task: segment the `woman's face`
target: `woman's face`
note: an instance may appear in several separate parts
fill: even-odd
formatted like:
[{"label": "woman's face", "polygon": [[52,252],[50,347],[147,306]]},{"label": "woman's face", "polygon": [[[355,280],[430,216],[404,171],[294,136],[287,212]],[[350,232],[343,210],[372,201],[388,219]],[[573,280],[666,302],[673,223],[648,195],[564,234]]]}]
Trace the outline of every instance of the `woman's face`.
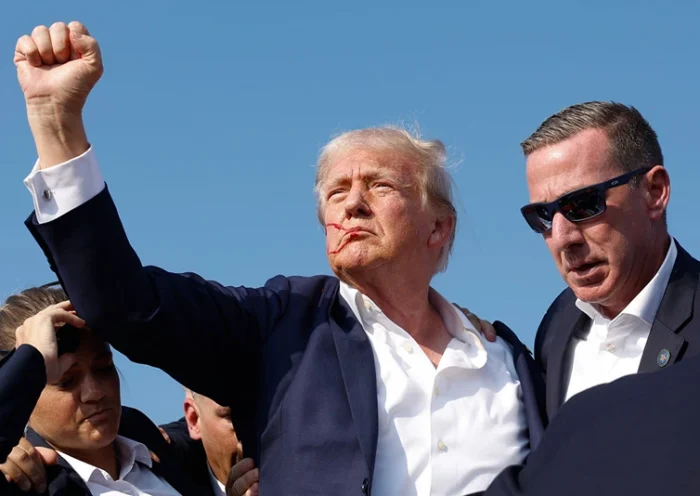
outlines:
[{"label": "woman's face", "polygon": [[113,442],[117,435],[121,413],[120,384],[110,348],[106,343],[93,337],[88,331],[80,331],[81,340],[70,369],[62,376],[58,383],[45,387],[30,418],[29,425],[55,448],[68,454],[103,448]]}]

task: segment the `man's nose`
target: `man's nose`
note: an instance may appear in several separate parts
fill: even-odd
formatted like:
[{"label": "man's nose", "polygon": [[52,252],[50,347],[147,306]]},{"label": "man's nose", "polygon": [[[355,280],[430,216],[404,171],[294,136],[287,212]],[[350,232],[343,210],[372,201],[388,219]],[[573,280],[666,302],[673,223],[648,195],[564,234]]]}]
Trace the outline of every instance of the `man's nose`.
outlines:
[{"label": "man's nose", "polygon": [[557,250],[562,251],[574,245],[581,244],[585,241],[579,224],[570,221],[564,217],[561,213],[557,212],[552,220],[552,226],[550,236],[551,237],[550,242],[552,242]]},{"label": "man's nose", "polygon": [[345,209],[347,218],[358,217],[367,217],[371,212],[366,196],[367,191],[364,185],[353,185],[345,200]]}]

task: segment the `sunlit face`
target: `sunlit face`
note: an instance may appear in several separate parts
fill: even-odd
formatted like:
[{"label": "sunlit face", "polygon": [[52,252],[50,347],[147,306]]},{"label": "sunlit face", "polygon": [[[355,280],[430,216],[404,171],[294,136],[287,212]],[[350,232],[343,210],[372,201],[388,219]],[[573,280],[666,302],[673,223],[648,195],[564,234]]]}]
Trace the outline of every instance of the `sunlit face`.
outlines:
[{"label": "sunlit face", "polygon": [[[613,307],[618,299],[630,299],[628,294],[637,281],[648,250],[652,226],[650,210],[645,202],[644,188],[625,185],[608,190],[606,198],[607,209],[602,215],[581,223],[571,223],[558,212],[554,217],[551,231],[543,235],[548,247],[563,278],[579,299],[590,303]],[[532,153],[527,159],[527,179],[531,202],[551,201],[568,192],[614,178],[623,172],[613,164],[609,152],[609,141],[604,131],[590,128],[562,142],[542,148]]]},{"label": "sunlit face", "polygon": [[435,264],[441,247],[447,239],[443,232],[433,233],[441,228],[432,209],[425,205],[421,196],[414,166],[401,156],[389,151],[380,152],[371,150],[353,149],[341,155],[330,165],[320,190],[326,234],[326,249],[330,265],[336,274],[349,273],[374,269],[390,263],[405,267],[416,267]]},{"label": "sunlit face", "polygon": [[114,441],[118,432],[121,410],[119,379],[109,346],[103,341],[97,339],[88,332],[82,332],[80,345],[74,355],[75,359],[71,367],[55,385],[46,385],[30,418],[30,426],[56,448],[69,454],[76,454],[105,447]]},{"label": "sunlit face", "polygon": [[194,397],[188,395],[185,404],[185,415],[188,425],[190,435],[193,439],[202,441],[210,465],[216,476],[222,483],[226,483],[226,478],[234,462],[238,444],[238,439],[231,420],[231,412],[230,408],[222,406],[208,398],[198,394]]}]

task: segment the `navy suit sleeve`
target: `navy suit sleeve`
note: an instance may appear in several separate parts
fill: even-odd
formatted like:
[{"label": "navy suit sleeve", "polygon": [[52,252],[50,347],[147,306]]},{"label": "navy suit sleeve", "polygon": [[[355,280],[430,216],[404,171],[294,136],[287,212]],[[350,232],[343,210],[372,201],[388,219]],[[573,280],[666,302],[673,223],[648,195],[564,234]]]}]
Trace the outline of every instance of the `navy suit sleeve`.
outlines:
[{"label": "navy suit sleeve", "polygon": [[231,406],[231,384],[227,379],[231,377],[246,377],[248,382],[254,382],[259,360],[260,348],[286,308],[289,294],[289,281],[281,276],[272,280],[263,288],[226,287],[191,273],[176,274],[154,267],[144,267],[128,241],[109,191],[105,188],[100,194],[81,206],[49,223],[38,224],[33,214],[25,223],[43,250],[77,311],[94,331],[133,361],[159,367],[187,387],[211,398],[218,403]]},{"label": "navy suit sleeve", "polygon": [[[46,383],[46,376],[44,360],[40,352],[31,345],[22,345],[0,362],[0,463],[4,463],[12,450],[19,442],[24,433],[25,427],[40,395]],[[1,481],[5,482],[4,477],[0,477]]]}]

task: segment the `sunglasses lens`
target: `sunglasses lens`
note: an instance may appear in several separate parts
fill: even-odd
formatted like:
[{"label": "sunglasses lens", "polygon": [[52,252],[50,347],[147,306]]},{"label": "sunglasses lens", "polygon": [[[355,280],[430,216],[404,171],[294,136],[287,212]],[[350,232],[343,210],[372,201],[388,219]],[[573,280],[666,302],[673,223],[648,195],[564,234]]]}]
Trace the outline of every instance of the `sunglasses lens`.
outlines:
[{"label": "sunglasses lens", "polygon": [[551,215],[546,207],[542,205],[533,204],[523,207],[521,211],[530,228],[537,233],[543,233],[548,231],[551,227],[552,222]]},{"label": "sunglasses lens", "polygon": [[604,193],[600,192],[594,188],[582,190],[560,200],[559,206],[562,213],[569,221],[576,222],[585,220],[596,216],[602,213],[605,209],[605,202]]}]

